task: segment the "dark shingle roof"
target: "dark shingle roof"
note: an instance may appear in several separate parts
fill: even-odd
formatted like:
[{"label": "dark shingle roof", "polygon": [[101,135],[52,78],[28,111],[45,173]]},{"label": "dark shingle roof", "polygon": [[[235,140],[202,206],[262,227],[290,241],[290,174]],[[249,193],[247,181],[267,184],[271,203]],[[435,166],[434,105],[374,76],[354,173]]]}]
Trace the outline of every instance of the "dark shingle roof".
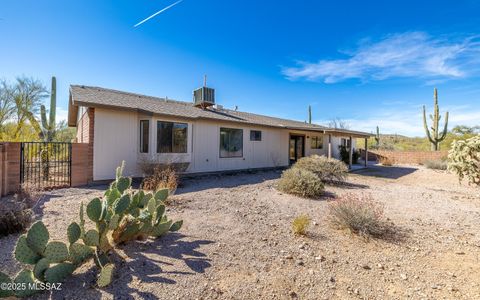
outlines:
[{"label": "dark shingle roof", "polygon": [[[225,108],[219,109],[213,108],[203,109],[194,107],[192,102],[187,102],[177,101],[108,89],[88,86],[72,85],[70,88],[71,105],[75,107],[81,106],[94,107],[106,107],[135,110],[142,112],[192,119],[206,119],[268,126],[282,128],[321,131],[329,130],[329,128],[314,124],[291,120],[226,109]],[[71,109],[68,114],[72,114]]]}]

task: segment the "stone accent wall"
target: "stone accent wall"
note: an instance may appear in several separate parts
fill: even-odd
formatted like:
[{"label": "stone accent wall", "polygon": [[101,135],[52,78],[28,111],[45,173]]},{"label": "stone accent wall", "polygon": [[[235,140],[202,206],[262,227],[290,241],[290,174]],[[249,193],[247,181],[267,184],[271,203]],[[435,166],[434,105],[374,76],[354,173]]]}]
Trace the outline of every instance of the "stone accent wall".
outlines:
[{"label": "stone accent wall", "polygon": [[[394,151],[372,150],[368,150],[369,154],[368,161],[379,161],[381,157],[387,157],[393,160],[397,164],[422,164],[426,161],[431,160],[439,160],[447,157],[449,151]],[[365,159],[365,153],[363,149],[361,149],[361,155],[362,159]]]}]

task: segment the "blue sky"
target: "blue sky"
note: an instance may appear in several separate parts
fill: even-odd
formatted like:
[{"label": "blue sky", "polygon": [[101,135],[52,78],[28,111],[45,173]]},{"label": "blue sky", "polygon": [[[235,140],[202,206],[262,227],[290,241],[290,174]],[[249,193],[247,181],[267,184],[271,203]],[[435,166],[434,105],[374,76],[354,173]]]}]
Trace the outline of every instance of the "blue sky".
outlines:
[{"label": "blue sky", "polygon": [[230,109],[238,104],[240,110],[300,120],[307,119],[307,105],[312,105],[313,119],[320,124],[337,117],[347,120],[353,129],[371,132],[378,125],[383,133],[395,133],[423,137],[421,107],[424,103],[431,111],[433,88],[438,87],[441,111],[450,110],[451,126],[458,124],[474,125],[480,122],[480,1],[256,1],[246,0],[240,1],[186,0],[135,28],[137,23],[176,1],[147,1],[119,0],[111,1],[1,0],[0,17],[0,77],[12,80],[19,75],[35,76],[49,85],[50,75],[57,75],[59,115],[65,119],[69,84],[93,85],[181,100],[190,101],[192,90],[202,84],[203,74],[208,74],[208,84],[216,89],[218,103]]}]

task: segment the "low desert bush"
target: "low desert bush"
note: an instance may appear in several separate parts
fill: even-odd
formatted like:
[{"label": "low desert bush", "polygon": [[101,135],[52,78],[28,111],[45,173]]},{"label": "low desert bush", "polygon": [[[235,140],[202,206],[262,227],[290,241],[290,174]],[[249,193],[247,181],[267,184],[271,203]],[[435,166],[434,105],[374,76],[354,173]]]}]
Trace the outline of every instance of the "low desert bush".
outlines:
[{"label": "low desert bush", "polygon": [[156,166],[153,171],[153,174],[149,175],[150,176],[145,177],[142,183],[142,187],[144,190],[155,191],[166,188],[168,188],[170,194],[174,194],[177,188],[179,183],[179,179],[177,173],[173,167],[169,166]]},{"label": "low desert bush", "polygon": [[382,164],[384,166],[391,166],[395,165],[395,160],[393,158],[389,157],[382,156],[379,160],[380,164]]},{"label": "low desert bush", "polygon": [[0,237],[24,231],[30,224],[32,220],[32,210],[21,206],[16,206],[7,210],[0,212]]},{"label": "low desert bush", "polygon": [[317,175],[323,182],[333,183],[336,182],[343,182],[346,180],[348,173],[348,169],[347,165],[343,162],[337,159],[332,158],[328,158],[324,156],[312,155],[313,156],[304,157],[300,159],[295,163],[294,167],[310,171]]},{"label": "low desert bush", "polygon": [[430,169],[441,170],[447,170],[448,166],[447,161],[445,160],[428,160],[424,162],[425,167],[426,167]]},{"label": "low desert bush", "polygon": [[324,185],[320,178],[311,171],[306,170],[299,168],[293,167],[283,172],[279,182],[278,187],[283,192],[303,197],[314,198],[319,197],[323,193],[324,189]]},{"label": "low desert bush", "polygon": [[294,234],[299,235],[306,235],[306,231],[309,226],[311,221],[308,215],[300,215],[293,220],[292,225],[292,229]]},{"label": "low desert bush", "polygon": [[329,212],[328,219],[332,225],[340,229],[347,229],[354,233],[367,237],[371,236],[379,238],[385,237],[391,233],[391,226],[384,220],[383,207],[372,200],[371,196],[365,195],[356,196],[355,194],[347,194],[329,203]]}]

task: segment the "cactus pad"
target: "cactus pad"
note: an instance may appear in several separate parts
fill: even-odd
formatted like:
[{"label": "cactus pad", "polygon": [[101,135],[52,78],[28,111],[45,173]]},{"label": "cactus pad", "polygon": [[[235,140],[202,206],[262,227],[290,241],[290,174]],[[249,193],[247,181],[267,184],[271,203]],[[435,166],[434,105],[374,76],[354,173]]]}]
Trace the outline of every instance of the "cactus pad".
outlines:
[{"label": "cactus pad", "polygon": [[15,284],[24,284],[26,288],[24,289],[19,290],[15,291],[15,295],[18,297],[27,297],[32,295],[36,293],[38,291],[33,289],[29,289],[30,285],[35,283],[34,273],[30,270],[25,269],[18,273],[14,281]]},{"label": "cactus pad", "polygon": [[122,193],[126,190],[131,186],[131,179],[126,177],[121,177],[117,179],[117,181],[116,186],[119,192]]},{"label": "cactus pad", "polygon": [[183,220],[179,220],[172,224],[169,230],[169,231],[173,232],[177,231],[181,228],[183,224]]},{"label": "cactus pad", "polygon": [[106,197],[108,205],[112,205],[115,201],[116,200],[121,197],[121,193],[116,189],[111,189],[109,194]]},{"label": "cactus pad", "polygon": [[165,205],[161,204],[157,206],[156,211],[155,220],[155,224],[158,224],[162,218],[165,212]]},{"label": "cactus pad", "polygon": [[75,267],[72,263],[68,263],[64,262],[66,263],[61,263],[47,269],[44,274],[45,280],[50,283],[59,283],[63,282],[65,278],[73,273],[75,269]]},{"label": "cactus pad", "polygon": [[98,198],[93,198],[87,205],[86,212],[88,217],[94,222],[98,222],[100,219],[102,211],[102,203],[100,199]]},{"label": "cactus pad", "polygon": [[44,278],[44,272],[49,268],[50,262],[47,258],[41,258],[34,267],[33,272],[36,278],[43,280]]},{"label": "cactus pad", "polygon": [[160,223],[158,225],[154,226],[152,231],[151,234],[153,236],[158,237],[168,232],[172,224],[172,222],[171,220],[166,222]]},{"label": "cactus pad", "polygon": [[81,236],[81,228],[79,224],[75,222],[72,222],[67,229],[67,234],[70,245],[71,244],[75,243]]},{"label": "cactus pad", "polygon": [[155,198],[151,198],[148,202],[147,207],[148,211],[152,216],[156,212],[156,208],[157,206]]},{"label": "cactus pad", "polygon": [[45,248],[48,242],[49,238],[49,233],[43,222],[39,221],[36,221],[31,227],[28,231],[26,241],[27,239],[27,245],[35,252],[40,255],[42,255]]},{"label": "cactus pad", "polygon": [[70,245],[69,249],[70,255],[70,261],[71,261],[76,265],[80,265],[93,255],[94,252],[92,248],[83,244],[79,243],[75,243]]},{"label": "cactus pad", "polygon": [[45,249],[44,253],[44,257],[48,259],[50,262],[55,263],[59,263],[64,261],[68,259],[69,257],[68,249],[65,243],[57,241],[53,241],[49,243],[48,243]]},{"label": "cactus pad", "polygon": [[164,188],[166,189],[161,189],[156,192],[154,197],[157,201],[161,201],[164,202],[167,198],[169,194],[169,192],[168,188]]},{"label": "cactus pad", "polygon": [[[11,278],[7,275],[2,272],[0,272],[0,285],[3,284],[11,284],[12,282]],[[9,297],[14,295],[13,291],[12,290],[4,289],[0,289],[0,298],[4,298]]]},{"label": "cactus pad", "polygon": [[100,287],[105,287],[109,285],[112,281],[114,269],[114,265],[112,264],[107,264],[102,268],[97,281],[97,285]]},{"label": "cactus pad", "polygon": [[116,168],[116,178],[117,180],[122,176],[125,164],[125,161],[124,160],[122,161],[120,166]]},{"label": "cactus pad", "polygon": [[117,215],[113,215],[111,218],[108,226],[110,230],[114,230],[118,227],[120,220],[120,215],[116,214]]},{"label": "cactus pad", "polygon": [[114,210],[115,214],[121,214],[125,212],[129,206],[130,204],[130,196],[127,194],[117,200],[114,204]]},{"label": "cactus pad", "polygon": [[98,246],[99,244],[99,234],[96,230],[92,229],[93,230],[89,230],[85,235],[84,239],[84,243],[88,246]]},{"label": "cactus pad", "polygon": [[41,257],[28,247],[27,243],[27,239],[25,235],[21,235],[16,245],[15,250],[15,258],[20,262],[27,264],[35,264]]}]

